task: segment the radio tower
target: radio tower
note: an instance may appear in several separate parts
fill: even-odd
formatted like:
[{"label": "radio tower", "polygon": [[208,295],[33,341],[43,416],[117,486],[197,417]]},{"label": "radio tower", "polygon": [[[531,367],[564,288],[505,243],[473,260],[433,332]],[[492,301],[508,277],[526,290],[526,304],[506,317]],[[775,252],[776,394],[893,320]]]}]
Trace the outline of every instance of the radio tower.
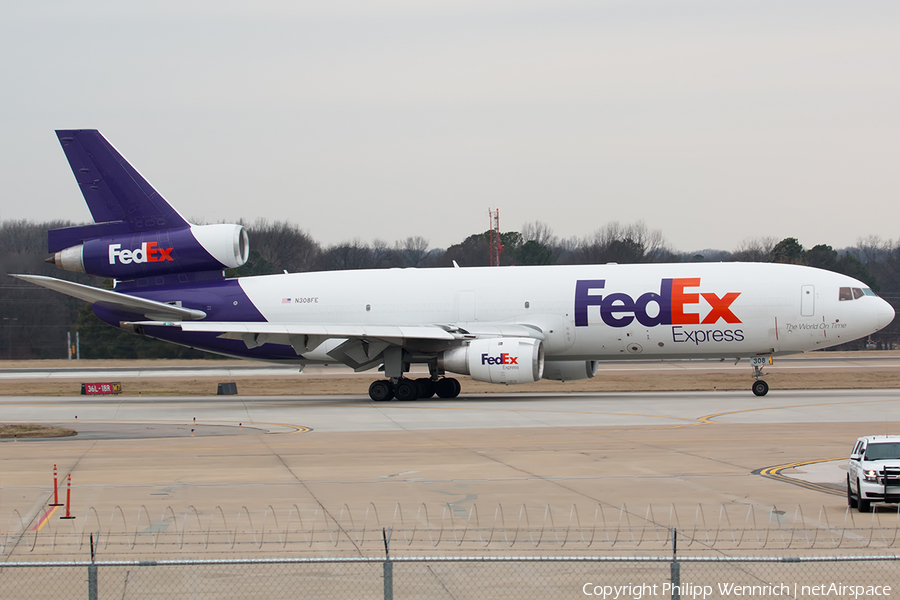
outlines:
[{"label": "radio tower", "polygon": [[503,250],[501,242],[499,226],[499,209],[489,209],[490,227],[490,266],[500,266],[500,254]]}]

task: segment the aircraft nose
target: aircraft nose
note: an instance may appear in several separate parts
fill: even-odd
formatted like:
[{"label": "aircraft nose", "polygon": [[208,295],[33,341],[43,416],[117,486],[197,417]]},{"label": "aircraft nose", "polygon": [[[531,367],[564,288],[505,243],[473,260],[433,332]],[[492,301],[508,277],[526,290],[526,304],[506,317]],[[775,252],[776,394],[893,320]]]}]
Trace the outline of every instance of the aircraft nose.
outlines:
[{"label": "aircraft nose", "polygon": [[881,305],[878,310],[878,314],[877,318],[878,328],[881,329],[885,327],[892,322],[895,316],[895,312],[892,306],[886,301],[881,299]]}]

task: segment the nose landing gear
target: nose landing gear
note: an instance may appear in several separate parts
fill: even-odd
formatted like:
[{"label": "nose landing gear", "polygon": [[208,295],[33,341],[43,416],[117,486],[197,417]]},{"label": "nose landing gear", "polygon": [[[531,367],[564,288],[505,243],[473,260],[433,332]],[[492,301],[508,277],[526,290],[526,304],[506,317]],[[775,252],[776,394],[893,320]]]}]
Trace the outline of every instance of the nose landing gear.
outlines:
[{"label": "nose landing gear", "polygon": [[767,383],[760,378],[765,375],[763,372],[763,368],[771,359],[765,356],[755,356],[751,358],[751,365],[754,370],[754,375],[756,379],[751,388],[754,395],[759,397],[764,396],[768,393],[769,387]]},{"label": "nose landing gear", "polygon": [[766,382],[760,379],[754,382],[752,386],[753,393],[757,396],[764,396],[767,394],[769,386]]}]

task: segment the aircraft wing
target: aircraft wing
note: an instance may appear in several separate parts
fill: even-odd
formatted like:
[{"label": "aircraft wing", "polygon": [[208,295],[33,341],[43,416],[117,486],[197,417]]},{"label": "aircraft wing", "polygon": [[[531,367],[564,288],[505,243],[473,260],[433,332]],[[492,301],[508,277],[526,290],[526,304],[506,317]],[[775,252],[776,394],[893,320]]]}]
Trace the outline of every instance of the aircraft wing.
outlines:
[{"label": "aircraft wing", "polygon": [[181,330],[191,332],[216,332],[239,335],[230,337],[238,337],[242,339],[244,334],[259,336],[305,336],[320,337],[324,339],[340,338],[407,339],[450,340],[458,339],[455,335],[440,327],[434,326],[351,325],[256,322],[216,322],[198,321],[180,323]]},{"label": "aircraft wing", "polygon": [[190,309],[107,290],[49,277],[34,275],[11,274],[11,276],[79,299],[128,312],[142,314],[150,319],[159,320],[169,319],[182,321],[202,319],[207,316],[203,311]]},{"label": "aircraft wing", "polygon": [[488,323],[464,324],[466,328],[453,324],[391,325],[348,324],[317,324],[261,322],[183,321],[137,321],[122,324],[130,328],[149,326],[160,327],[177,327],[186,332],[220,333],[220,338],[242,340],[249,349],[269,343],[291,345],[299,355],[311,353],[328,340],[341,340],[339,344],[329,349],[326,355],[361,372],[382,363],[382,353],[388,346],[406,346],[412,343],[438,342],[452,346],[462,344],[466,340],[488,337],[527,337],[543,339],[544,335],[539,329],[526,325],[503,323]]},{"label": "aircraft wing", "polygon": [[269,322],[166,321],[135,321],[128,325],[155,326],[176,326],[187,332],[209,332],[239,335],[225,336],[243,340],[243,334],[262,336],[294,336],[301,335],[319,337],[324,339],[341,338],[393,339],[412,339],[449,341],[481,338],[486,337],[530,337],[543,340],[544,336],[537,328],[525,325],[502,323],[490,323],[468,324],[464,327],[452,324],[409,325],[316,324]]}]

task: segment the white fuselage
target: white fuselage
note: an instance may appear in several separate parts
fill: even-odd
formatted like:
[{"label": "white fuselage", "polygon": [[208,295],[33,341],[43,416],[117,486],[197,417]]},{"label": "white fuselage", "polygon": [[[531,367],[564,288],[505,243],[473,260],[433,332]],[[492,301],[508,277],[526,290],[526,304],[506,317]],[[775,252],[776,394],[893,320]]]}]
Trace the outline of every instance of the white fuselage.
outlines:
[{"label": "white fuselage", "polygon": [[[301,323],[375,325],[450,325],[484,334],[498,324],[530,326],[542,332],[547,360],[652,359],[687,357],[740,357],[796,353],[831,346],[863,337],[887,325],[895,314],[889,305],[855,279],[829,271],[793,265],[748,263],[659,264],[411,269],[318,272],[242,278],[239,285],[269,323]],[[330,361],[327,352],[339,342],[333,340],[303,357],[310,361]],[[864,296],[840,300],[841,287],[866,291]]]}]

